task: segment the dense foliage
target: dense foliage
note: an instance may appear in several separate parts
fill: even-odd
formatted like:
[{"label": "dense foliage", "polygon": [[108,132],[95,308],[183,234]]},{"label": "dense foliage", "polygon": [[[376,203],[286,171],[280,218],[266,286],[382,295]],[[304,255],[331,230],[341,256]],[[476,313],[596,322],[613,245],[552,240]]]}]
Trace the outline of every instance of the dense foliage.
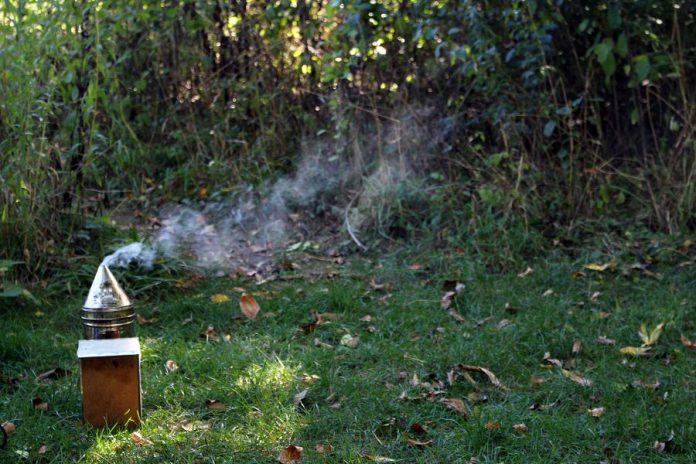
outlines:
[{"label": "dense foliage", "polygon": [[202,184],[215,189],[231,187],[242,181],[255,183],[291,168],[303,137],[329,137],[340,155],[359,126],[374,129],[381,147],[390,144],[379,132],[392,109],[424,104],[436,110],[429,117],[449,123],[446,145],[431,164],[445,176],[432,179],[449,188],[440,193],[469,214],[483,210],[523,217],[544,227],[573,224],[580,218],[609,217],[618,211],[630,211],[637,223],[671,232],[696,226],[695,87],[688,81],[696,63],[696,12],[690,0],[613,1],[513,0],[425,1],[302,0],[248,1],[160,0],[92,2],[3,0],[0,13],[0,257],[23,260],[37,271],[74,236],[84,217],[123,199],[146,201],[157,196],[163,201],[200,191]]}]

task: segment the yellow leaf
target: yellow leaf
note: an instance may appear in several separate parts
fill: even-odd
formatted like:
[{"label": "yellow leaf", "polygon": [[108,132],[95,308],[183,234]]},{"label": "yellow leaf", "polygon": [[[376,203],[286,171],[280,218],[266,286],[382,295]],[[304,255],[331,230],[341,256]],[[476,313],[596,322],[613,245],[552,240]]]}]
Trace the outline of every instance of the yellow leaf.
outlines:
[{"label": "yellow leaf", "polygon": [[605,408],[603,407],[598,407],[596,408],[588,409],[588,413],[593,417],[601,417],[605,412]]},{"label": "yellow leaf", "polygon": [[582,266],[586,269],[587,269],[595,271],[602,272],[609,268],[610,264],[610,263],[601,264],[597,263],[589,263]]},{"label": "yellow leaf", "polygon": [[643,342],[643,346],[651,346],[656,344],[660,337],[664,329],[665,323],[666,322],[662,322],[655,327],[652,331],[648,331],[646,324],[642,324],[638,333],[640,337]]},{"label": "yellow leaf", "polygon": [[620,351],[623,354],[627,354],[637,356],[642,356],[647,355],[649,350],[650,350],[650,347],[639,347],[627,346],[621,348]]},{"label": "yellow leaf", "polygon": [[213,303],[221,303],[229,301],[229,297],[226,294],[218,293],[211,296],[210,299]]},{"label": "yellow leaf", "polygon": [[259,311],[260,307],[253,296],[249,294],[243,293],[240,298],[240,308],[243,314],[248,318],[254,320]]},{"label": "yellow leaf", "polygon": [[592,386],[593,382],[592,380],[583,377],[574,371],[570,371],[565,369],[561,369],[563,376],[583,386],[588,387]]}]

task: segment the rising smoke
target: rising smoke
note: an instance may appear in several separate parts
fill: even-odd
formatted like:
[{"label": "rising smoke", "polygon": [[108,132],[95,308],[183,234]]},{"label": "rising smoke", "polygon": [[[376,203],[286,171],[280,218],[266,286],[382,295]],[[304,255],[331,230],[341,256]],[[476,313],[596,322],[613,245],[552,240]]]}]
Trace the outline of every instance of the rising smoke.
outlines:
[{"label": "rising smoke", "polygon": [[333,235],[334,241],[349,239],[346,232],[327,232],[318,226],[332,224],[334,230],[343,228],[344,218],[353,230],[369,235],[369,229],[380,206],[391,201],[393,196],[402,194],[404,186],[423,185],[415,181],[426,179],[433,155],[442,148],[449,129],[445,119],[436,119],[431,108],[408,108],[383,119],[379,128],[356,129],[339,140],[306,142],[302,144],[302,155],[295,172],[255,191],[247,188],[224,200],[194,203],[165,205],[160,212],[161,227],[149,238],[150,245],[135,243],[123,247],[104,260],[113,266],[125,266],[136,263],[147,269],[151,268],[156,251],[164,256],[187,260],[204,269],[233,269],[242,266],[262,266],[267,264],[273,251],[283,248],[294,241],[315,239],[315,234]]}]

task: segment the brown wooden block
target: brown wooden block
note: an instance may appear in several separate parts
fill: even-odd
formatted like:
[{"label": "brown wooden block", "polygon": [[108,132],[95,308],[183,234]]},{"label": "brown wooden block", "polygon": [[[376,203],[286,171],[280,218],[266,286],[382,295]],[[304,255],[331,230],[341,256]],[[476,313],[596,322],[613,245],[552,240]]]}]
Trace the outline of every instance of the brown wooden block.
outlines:
[{"label": "brown wooden block", "polygon": [[78,350],[78,358],[80,358],[80,382],[84,420],[96,427],[110,426],[118,424],[130,427],[135,427],[140,424],[141,406],[140,381],[140,352],[138,338],[110,340],[81,340]]}]

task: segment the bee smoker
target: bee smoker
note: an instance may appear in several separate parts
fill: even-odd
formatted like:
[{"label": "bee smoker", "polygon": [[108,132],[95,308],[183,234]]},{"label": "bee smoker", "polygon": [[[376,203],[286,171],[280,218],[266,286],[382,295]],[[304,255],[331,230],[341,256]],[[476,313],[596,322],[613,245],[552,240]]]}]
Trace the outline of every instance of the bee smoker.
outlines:
[{"label": "bee smoker", "polygon": [[98,427],[110,426],[118,424],[133,428],[139,424],[141,412],[140,363],[140,347],[139,340],[135,335],[135,311],[129,299],[108,267],[102,264],[98,269],[82,309],[83,339],[79,341],[77,355],[80,362],[80,383],[84,421]]}]

